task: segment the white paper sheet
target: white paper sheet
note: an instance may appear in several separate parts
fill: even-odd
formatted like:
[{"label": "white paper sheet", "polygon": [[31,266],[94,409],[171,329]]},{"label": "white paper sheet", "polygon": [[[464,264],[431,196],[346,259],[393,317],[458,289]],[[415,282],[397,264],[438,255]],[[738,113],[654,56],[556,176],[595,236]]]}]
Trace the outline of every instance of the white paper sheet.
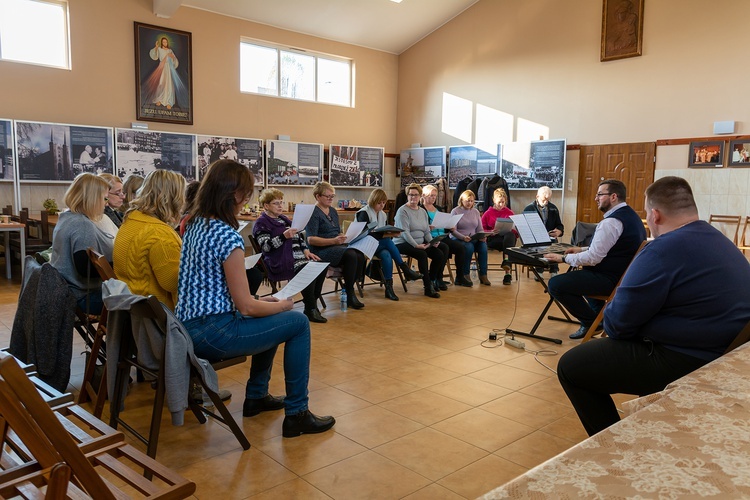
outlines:
[{"label": "white paper sheet", "polygon": [[295,275],[293,279],[288,282],[288,284],[272,296],[280,300],[284,300],[292,297],[308,286],[320,273],[325,271],[329,264],[328,262],[318,262],[310,261],[304,266],[300,272]]},{"label": "white paper sheet", "polygon": [[348,244],[358,236],[360,235],[366,224],[365,222],[355,221],[352,221],[346,233],[346,243]]},{"label": "white paper sheet", "polygon": [[510,216],[514,223],[520,238],[523,245],[527,245],[537,243],[551,243],[551,239],[541,218],[537,212],[523,212],[525,213]]},{"label": "white paper sheet", "polygon": [[357,250],[358,250],[364,254],[368,259],[372,259],[375,251],[376,251],[380,241],[369,235],[348,246]]},{"label": "white paper sheet", "polygon": [[304,230],[314,210],[315,204],[297,204],[293,215],[292,222],[292,228],[300,231]]},{"label": "white paper sheet", "polygon": [[448,213],[440,212],[436,212],[433,220],[431,225],[437,229],[447,229],[454,228],[463,216],[463,214],[452,215]]},{"label": "white paper sheet", "polygon": [[245,270],[250,269],[254,267],[258,262],[263,254],[255,254],[247,257],[245,257]]}]

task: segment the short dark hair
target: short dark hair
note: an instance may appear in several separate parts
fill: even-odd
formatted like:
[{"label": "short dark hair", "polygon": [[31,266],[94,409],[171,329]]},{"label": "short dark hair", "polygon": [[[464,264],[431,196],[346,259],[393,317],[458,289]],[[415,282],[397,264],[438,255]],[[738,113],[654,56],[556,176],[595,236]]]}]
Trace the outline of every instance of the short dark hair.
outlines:
[{"label": "short dark hair", "polygon": [[697,214],[698,210],[694,198],[692,190],[689,184],[685,179],[675,176],[667,176],[656,181],[648,186],[645,192],[647,203],[647,209],[656,208],[666,214],[685,213]]},{"label": "short dark hair", "polygon": [[606,184],[608,185],[608,190],[610,194],[616,194],[619,201],[625,201],[626,197],[626,188],[625,184],[621,181],[616,179],[608,179],[600,182],[598,185],[599,186]]},{"label": "short dark hair", "polygon": [[202,180],[195,200],[190,210],[190,221],[194,221],[199,217],[219,219],[235,229],[240,228],[236,216],[236,198],[245,198],[252,193],[254,186],[254,177],[247,167],[233,160],[223,159],[216,161],[210,165],[205,176]]},{"label": "short dark hair", "polygon": [[192,205],[195,199],[201,184],[200,181],[194,180],[187,184],[185,191],[184,200],[183,213],[189,212]]}]

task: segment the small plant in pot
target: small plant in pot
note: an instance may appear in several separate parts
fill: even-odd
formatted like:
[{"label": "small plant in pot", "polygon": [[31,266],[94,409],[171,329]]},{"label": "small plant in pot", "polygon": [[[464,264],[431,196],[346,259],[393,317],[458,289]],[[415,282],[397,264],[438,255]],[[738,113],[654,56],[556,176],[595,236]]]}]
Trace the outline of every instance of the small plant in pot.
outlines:
[{"label": "small plant in pot", "polygon": [[59,208],[58,207],[55,199],[47,198],[43,203],[43,207],[50,215],[54,215],[59,212]]}]

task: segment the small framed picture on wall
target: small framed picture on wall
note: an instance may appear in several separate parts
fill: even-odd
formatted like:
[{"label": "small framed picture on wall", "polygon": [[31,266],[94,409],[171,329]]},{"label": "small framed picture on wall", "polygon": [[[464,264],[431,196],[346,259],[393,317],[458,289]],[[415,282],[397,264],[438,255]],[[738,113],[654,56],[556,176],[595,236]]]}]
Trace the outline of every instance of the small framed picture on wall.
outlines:
[{"label": "small framed picture on wall", "polygon": [[725,141],[699,141],[690,143],[690,149],[688,167],[724,167],[724,153]]},{"label": "small framed picture on wall", "polygon": [[741,139],[739,140],[734,140],[730,142],[729,151],[729,166],[736,167],[750,167],[750,140],[746,139]]}]

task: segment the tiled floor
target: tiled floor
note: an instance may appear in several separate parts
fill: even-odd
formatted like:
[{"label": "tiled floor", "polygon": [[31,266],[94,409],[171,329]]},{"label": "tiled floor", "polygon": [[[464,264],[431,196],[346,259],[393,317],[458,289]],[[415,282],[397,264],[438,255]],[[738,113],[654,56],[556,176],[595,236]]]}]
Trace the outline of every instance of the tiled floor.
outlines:
[{"label": "tiled floor", "polygon": [[[183,427],[173,427],[165,414],[157,459],[197,483],[197,498],[266,498],[345,499],[368,498],[450,499],[475,498],[584,439],[586,435],[553,373],[560,355],[577,343],[566,338],[577,326],[545,319],[538,334],[563,339],[562,345],[523,338],[528,350],[545,349],[537,356],[486,340],[491,329],[510,326],[528,331],[548,300],[540,285],[524,275],[510,286],[503,286],[501,273],[489,273],[494,286],[452,287],[437,300],[424,297],[418,283],[410,283],[408,294],[397,288],[400,302],[387,302],[378,286],[365,287],[364,310],[341,312],[335,296],[326,295],[328,324],[314,324],[310,390],[311,409],[318,414],[333,414],[338,421],[332,432],[289,439],[281,438],[282,412],[265,413],[249,419],[240,416],[249,364],[220,371],[220,385],[234,392],[229,407],[246,432],[253,448],[243,452],[230,432],[213,420],[202,426],[188,413]],[[0,347],[8,344],[18,293],[18,280],[0,279]],[[128,398],[126,414],[145,431],[150,417],[152,389],[146,384],[135,384]],[[71,390],[78,390],[83,369],[82,343],[76,339]],[[283,371],[279,352],[270,387],[273,394],[284,394]]]}]

